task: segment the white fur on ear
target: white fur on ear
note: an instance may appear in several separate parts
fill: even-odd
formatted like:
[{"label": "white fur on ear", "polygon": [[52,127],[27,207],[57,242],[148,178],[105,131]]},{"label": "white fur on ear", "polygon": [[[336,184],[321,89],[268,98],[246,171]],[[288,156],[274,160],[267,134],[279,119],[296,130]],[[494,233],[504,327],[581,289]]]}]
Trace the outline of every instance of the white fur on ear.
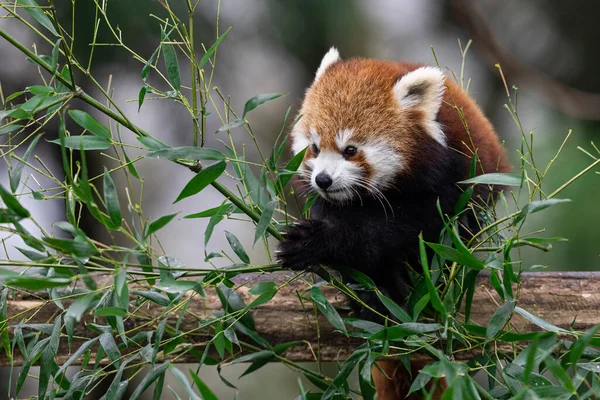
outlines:
[{"label": "white fur on ear", "polygon": [[335,63],[341,59],[338,51],[335,47],[331,47],[329,51],[325,54],[317,71],[315,78],[316,82],[329,66]]},{"label": "white fur on ear", "polygon": [[444,146],[446,146],[446,138],[438,123],[436,121],[436,117],[440,109],[445,88],[445,75],[440,69],[432,67],[422,67],[408,73],[399,79],[393,88],[394,96],[399,104],[403,108],[413,108],[422,111],[424,115],[428,133],[437,141]]}]

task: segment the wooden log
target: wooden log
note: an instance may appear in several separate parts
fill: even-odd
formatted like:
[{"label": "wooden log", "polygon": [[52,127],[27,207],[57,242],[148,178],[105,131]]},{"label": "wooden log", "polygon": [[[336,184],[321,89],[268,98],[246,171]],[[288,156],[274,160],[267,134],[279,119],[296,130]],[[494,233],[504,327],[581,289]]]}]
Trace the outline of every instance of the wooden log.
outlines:
[{"label": "wooden log", "polygon": [[[322,316],[318,317],[318,331],[312,304],[306,299],[308,285],[299,279],[282,288],[271,301],[252,310],[258,333],[273,345],[293,341],[305,341],[306,345],[291,348],[284,356],[293,361],[340,361],[350,355],[361,341],[347,337],[336,331]],[[582,330],[600,323],[600,272],[552,272],[548,273],[526,273],[522,275],[520,285],[513,290],[520,291],[519,306],[555,325],[567,328],[571,326]],[[21,294],[8,301],[9,325],[14,326],[24,318],[30,323],[48,323],[60,311],[52,302],[31,295]],[[471,319],[478,324],[486,325],[500,302],[486,275],[481,274],[478,279],[472,307]],[[179,331],[186,332],[198,327],[198,317],[206,317],[223,308],[215,291],[209,291],[206,298],[196,297],[190,304]],[[152,330],[156,328],[155,322],[164,308],[149,304],[136,311],[135,315],[125,319],[125,330]],[[235,282],[243,286],[237,291],[248,304],[254,297],[247,290],[259,280],[273,280],[283,282],[290,276],[286,274],[254,276],[245,275]],[[323,292],[344,318],[350,314],[347,299],[334,288],[322,287]],[[99,335],[85,328],[85,323],[92,322],[94,317],[90,314],[77,324],[71,349],[75,350],[85,339]],[[186,342],[201,345],[211,338],[210,330],[200,330],[186,337]],[[516,315],[513,320],[515,327],[523,331],[539,330],[537,326]],[[61,347],[56,360],[59,365],[70,357],[65,340],[61,340]],[[177,362],[194,362],[198,360],[190,356],[178,357]],[[0,357],[0,366],[9,363],[3,353]],[[14,365],[20,365],[23,361],[17,353]],[[180,316],[177,311],[170,316],[174,321]],[[467,358],[472,355],[466,352],[461,357]],[[105,323],[102,318],[97,323]]]}]

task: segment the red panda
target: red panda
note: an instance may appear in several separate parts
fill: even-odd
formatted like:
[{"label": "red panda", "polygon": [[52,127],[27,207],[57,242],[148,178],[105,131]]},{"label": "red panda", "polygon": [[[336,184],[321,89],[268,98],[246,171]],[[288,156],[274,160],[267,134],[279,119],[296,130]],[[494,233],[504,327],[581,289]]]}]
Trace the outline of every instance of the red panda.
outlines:
[{"label": "red panda", "polygon": [[[472,98],[438,68],[409,63],[354,58],[342,61],[337,50],[333,48],[324,56],[312,85],[307,91],[300,111],[301,117],[291,132],[292,150],[295,155],[307,147],[301,168],[303,184],[320,196],[312,207],[310,220],[301,220],[289,227],[276,253],[281,266],[299,270],[319,265],[352,267],[370,276],[379,287],[400,304],[404,304],[408,293],[406,264],[418,266],[418,235],[422,233],[426,241],[437,241],[443,224],[436,206],[438,199],[444,213],[450,214],[462,191],[459,182],[468,178],[472,156],[476,152],[478,159],[477,174],[509,171],[506,157],[492,126]],[[476,195],[484,200],[489,196],[482,184]]]}]

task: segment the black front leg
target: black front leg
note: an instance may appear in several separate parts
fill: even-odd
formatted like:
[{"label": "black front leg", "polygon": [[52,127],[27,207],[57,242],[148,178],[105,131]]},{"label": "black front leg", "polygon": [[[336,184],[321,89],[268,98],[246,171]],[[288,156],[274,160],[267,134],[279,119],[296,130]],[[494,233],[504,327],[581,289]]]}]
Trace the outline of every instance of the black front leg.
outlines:
[{"label": "black front leg", "polygon": [[328,264],[331,260],[331,252],[332,233],[325,222],[321,220],[300,220],[287,228],[287,230],[284,234],[284,240],[279,245],[276,254],[278,263],[284,267],[294,270],[302,270],[322,264]]}]

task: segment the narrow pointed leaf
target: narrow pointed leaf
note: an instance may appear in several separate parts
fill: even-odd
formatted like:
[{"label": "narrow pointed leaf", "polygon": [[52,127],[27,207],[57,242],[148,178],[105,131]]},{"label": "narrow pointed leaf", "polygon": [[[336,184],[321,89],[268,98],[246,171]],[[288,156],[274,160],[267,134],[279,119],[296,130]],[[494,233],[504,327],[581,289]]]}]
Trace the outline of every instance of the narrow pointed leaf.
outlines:
[{"label": "narrow pointed leaf", "polygon": [[161,46],[167,70],[167,74],[172,85],[175,90],[179,91],[181,86],[180,73],[177,55],[174,47],[171,43],[167,43],[171,40],[163,29],[161,39],[162,41]]},{"label": "narrow pointed leaf", "polygon": [[222,174],[226,166],[226,162],[220,161],[199,171],[188,183],[181,192],[174,203],[176,203],[186,198],[197,194],[214,181]]},{"label": "narrow pointed leaf", "polygon": [[23,161],[18,161],[17,164],[11,172],[10,175],[10,183],[11,189],[13,193],[17,191],[21,178],[22,172],[26,162],[28,162],[29,158],[35,147],[42,135],[37,135],[32,141],[22,158]]},{"label": "narrow pointed leaf", "polygon": [[274,200],[266,204],[263,210],[257,225],[255,233],[254,244],[265,234],[273,216],[275,208],[278,202]]},{"label": "narrow pointed leaf", "polygon": [[52,22],[49,18],[44,12],[42,8],[33,0],[18,0],[17,3],[24,7],[25,10],[30,14],[33,19],[39,23],[56,37],[60,36],[56,30]]},{"label": "narrow pointed leaf", "polygon": [[104,173],[104,198],[109,216],[112,223],[115,229],[121,225],[121,221],[122,219],[120,205],[117,191],[113,180],[105,166]]},{"label": "narrow pointed leaf", "polygon": [[231,29],[231,27],[229,27],[215,42],[206,52],[203,56],[198,64],[199,69],[203,68],[205,64],[209,61],[210,57],[212,56],[223,39],[224,39]]}]

